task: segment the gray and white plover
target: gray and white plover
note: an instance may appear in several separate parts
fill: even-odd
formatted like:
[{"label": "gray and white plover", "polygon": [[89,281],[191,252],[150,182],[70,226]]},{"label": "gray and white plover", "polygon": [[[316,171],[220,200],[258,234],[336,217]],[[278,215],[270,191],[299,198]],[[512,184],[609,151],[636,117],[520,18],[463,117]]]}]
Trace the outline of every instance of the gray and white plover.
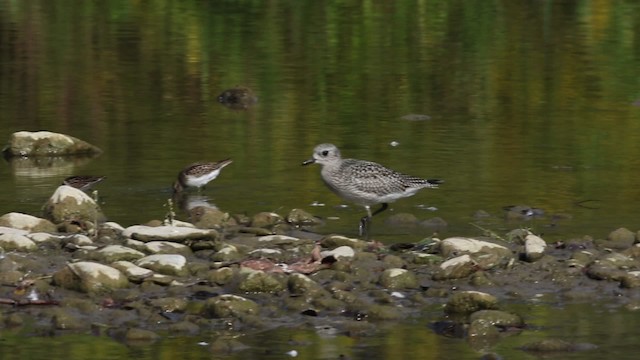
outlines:
[{"label": "gray and white plover", "polygon": [[222,168],[232,163],[232,159],[226,159],[215,163],[209,162],[194,163],[188,166],[179,173],[176,181],[174,182],[173,187],[174,193],[182,192],[186,188],[195,187],[200,189],[218,176]]},{"label": "gray and white plover", "polygon": [[[444,181],[437,179],[425,179],[407,175],[397,172],[375,162],[353,159],[342,159],[339,149],[334,144],[321,144],[315,147],[312,158],[303,162],[302,166],[316,163],[322,165],[321,175],[324,182],[331,190],[345,200],[365,207],[368,215],[361,219],[359,229],[360,236],[367,236],[370,221],[372,217],[388,208],[388,203],[393,202],[401,198],[412,196],[419,190],[423,188],[435,188]],[[380,208],[371,213],[371,205],[382,204]]]}]

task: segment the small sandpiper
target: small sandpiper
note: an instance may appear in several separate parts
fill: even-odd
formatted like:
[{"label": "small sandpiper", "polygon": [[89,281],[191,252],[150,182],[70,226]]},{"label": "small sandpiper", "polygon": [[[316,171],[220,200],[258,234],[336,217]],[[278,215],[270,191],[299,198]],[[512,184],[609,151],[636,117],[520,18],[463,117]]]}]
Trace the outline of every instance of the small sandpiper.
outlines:
[{"label": "small sandpiper", "polygon": [[102,181],[107,177],[103,176],[96,176],[79,175],[75,176],[71,176],[64,179],[62,185],[67,185],[79,189],[83,191],[87,191],[91,189],[94,185]]},{"label": "small sandpiper", "polygon": [[204,163],[195,163],[188,166],[179,173],[176,181],[174,182],[173,187],[174,193],[182,192],[185,188],[194,187],[198,188],[199,190],[218,176],[222,168],[232,163],[232,159],[227,159],[213,163],[208,162]]},{"label": "small sandpiper", "polygon": [[[374,162],[354,159],[342,159],[339,149],[334,144],[321,144],[315,147],[312,158],[303,162],[302,166],[314,163],[322,164],[321,176],[325,184],[335,193],[346,200],[365,207],[368,214],[360,220],[359,231],[360,236],[368,236],[369,225],[372,217],[387,209],[389,202],[393,202],[401,198],[412,196],[419,190],[423,188],[435,188],[444,181],[437,179],[425,179],[407,175],[392,170]],[[371,205],[382,204],[380,208],[371,213]]]}]

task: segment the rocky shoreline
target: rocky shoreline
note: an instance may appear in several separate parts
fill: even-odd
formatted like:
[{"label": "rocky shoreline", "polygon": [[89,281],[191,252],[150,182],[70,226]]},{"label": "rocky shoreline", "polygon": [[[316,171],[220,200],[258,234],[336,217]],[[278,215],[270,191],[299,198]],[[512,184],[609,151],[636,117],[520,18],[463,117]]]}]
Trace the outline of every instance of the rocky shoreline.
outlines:
[{"label": "rocky shoreline", "polygon": [[[511,302],[531,302],[545,296],[556,302],[591,302],[602,300],[633,310],[640,308],[640,233],[623,228],[612,231],[606,239],[581,238],[550,244],[527,229],[516,229],[503,236],[491,233],[483,237],[426,238],[418,242],[386,244],[347,237],[337,234],[322,235],[312,231],[323,221],[302,210],[293,208],[287,215],[265,212],[251,216],[231,214],[203,205],[188,209],[188,222],[176,220],[172,207],[189,200],[181,197],[169,201],[167,218],[127,227],[107,220],[95,198],[78,189],[64,185],[58,187],[45,205],[41,217],[13,212],[0,217],[0,329],[25,330],[30,334],[46,336],[73,333],[105,334],[124,341],[151,341],[167,334],[195,335],[219,331],[260,331],[281,326],[294,326],[314,318],[345,333],[365,335],[376,332],[376,323],[408,320],[436,306],[441,316],[430,325],[439,334],[492,342],[504,334],[527,330],[523,315],[500,310]],[[529,350],[573,351],[590,349],[588,345],[555,340],[530,345]],[[22,147],[15,146],[15,156],[23,154]],[[393,216],[411,218],[411,214],[397,214]],[[57,148],[49,143],[44,152]]]},{"label": "rocky shoreline", "polygon": [[500,311],[501,305],[513,301],[529,301],[546,293],[572,302],[611,298],[621,305],[634,309],[640,307],[640,260],[639,234],[623,228],[612,231],[606,240],[583,238],[550,245],[528,230],[516,229],[503,237],[477,238],[453,237],[445,239],[427,238],[415,244],[384,244],[336,235],[322,235],[308,231],[321,221],[298,208],[283,216],[273,213],[260,213],[250,217],[225,213],[214,208],[198,207],[191,209],[188,223],[175,220],[171,217],[125,228],[116,223],[100,221],[104,216],[96,202],[82,191],[64,185],[59,187],[45,206],[43,218],[12,212],[0,217],[0,328],[28,327],[32,334],[48,335],[75,332],[102,332],[126,341],[151,340],[168,333],[190,335],[219,330],[248,331],[295,324],[309,317],[320,317],[345,331],[373,331],[365,324],[408,319],[434,304],[442,304],[442,320],[433,324],[434,331],[450,336],[494,338],[503,332],[527,328],[521,315]]}]

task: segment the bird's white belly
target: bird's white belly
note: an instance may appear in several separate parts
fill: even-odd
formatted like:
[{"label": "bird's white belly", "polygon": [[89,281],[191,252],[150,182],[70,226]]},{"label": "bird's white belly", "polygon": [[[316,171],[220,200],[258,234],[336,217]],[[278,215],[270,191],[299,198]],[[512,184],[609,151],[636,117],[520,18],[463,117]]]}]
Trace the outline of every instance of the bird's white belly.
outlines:
[{"label": "bird's white belly", "polygon": [[209,182],[213,180],[219,175],[220,171],[221,170],[216,170],[212,172],[198,177],[196,177],[192,176],[185,179],[185,184],[190,187],[201,187],[205,185]]}]

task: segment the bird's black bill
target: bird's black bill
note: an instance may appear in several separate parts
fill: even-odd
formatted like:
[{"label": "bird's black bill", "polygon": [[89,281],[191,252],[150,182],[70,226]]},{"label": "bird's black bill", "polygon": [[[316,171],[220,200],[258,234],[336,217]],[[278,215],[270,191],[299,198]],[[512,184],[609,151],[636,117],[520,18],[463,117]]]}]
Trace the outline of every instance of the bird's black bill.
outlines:
[{"label": "bird's black bill", "polygon": [[315,163],[315,159],[309,159],[305,161],[302,164],[302,166],[304,166]]},{"label": "bird's black bill", "polygon": [[444,183],[444,180],[438,179],[427,179],[427,181],[430,185],[431,184],[435,185]]}]

